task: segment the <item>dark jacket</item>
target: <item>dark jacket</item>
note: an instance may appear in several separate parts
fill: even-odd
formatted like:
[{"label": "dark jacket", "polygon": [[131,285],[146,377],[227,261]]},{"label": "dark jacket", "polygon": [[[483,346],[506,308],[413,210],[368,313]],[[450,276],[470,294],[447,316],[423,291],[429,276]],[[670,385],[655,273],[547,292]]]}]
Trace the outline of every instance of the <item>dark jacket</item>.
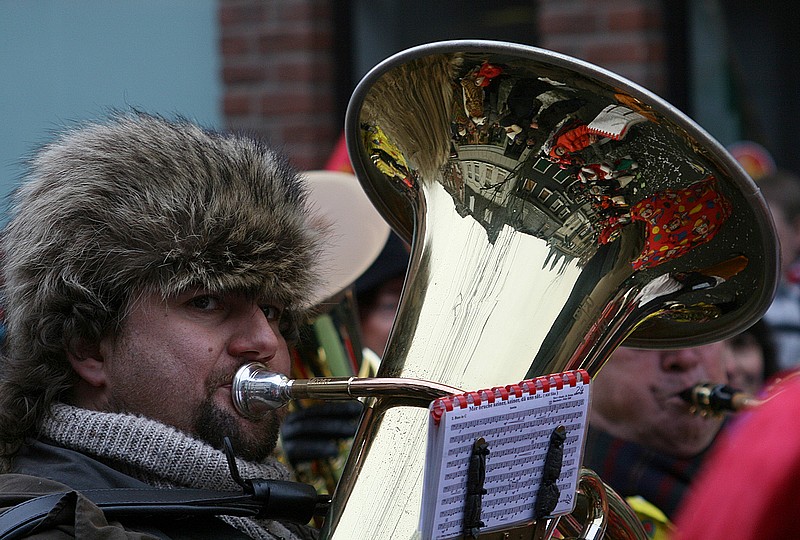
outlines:
[{"label": "dark jacket", "polygon": [[672,457],[629,441],[618,439],[603,431],[589,427],[587,435],[583,465],[593,470],[622,497],[640,496],[664,512],[669,518],[673,518],[680,502],[702,465],[705,452],[693,458],[684,459]]},{"label": "dark jacket", "polygon": [[27,537],[45,540],[73,538],[90,539],[197,539],[214,538],[233,539],[248,538],[243,534],[214,516],[155,521],[151,519],[125,519],[124,523],[108,520],[100,508],[80,494],[81,490],[109,488],[135,488],[150,489],[151,487],[88,456],[44,441],[29,441],[14,461],[11,473],[0,475],[0,513],[26,497],[61,492],[65,494],[59,505],[45,520],[35,534]]}]

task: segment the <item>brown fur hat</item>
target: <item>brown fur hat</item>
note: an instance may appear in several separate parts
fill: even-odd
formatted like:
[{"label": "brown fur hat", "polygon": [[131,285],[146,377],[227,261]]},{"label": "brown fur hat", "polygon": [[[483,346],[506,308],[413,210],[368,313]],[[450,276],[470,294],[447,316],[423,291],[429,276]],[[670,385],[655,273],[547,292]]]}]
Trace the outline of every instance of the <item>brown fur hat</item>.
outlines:
[{"label": "brown fur hat", "polygon": [[258,142],[245,137],[208,131],[184,120],[173,121],[141,113],[117,114],[105,123],[95,123],[71,130],[42,149],[33,159],[29,176],[13,197],[11,219],[3,236],[4,268],[4,293],[10,354],[40,356],[62,353],[75,337],[98,338],[119,324],[134,294],[154,292],[169,296],[197,286],[213,292],[236,290],[292,308],[306,304],[314,284],[313,262],[317,257],[318,235],[305,200],[305,187],[300,176],[289,166],[286,159]]}]

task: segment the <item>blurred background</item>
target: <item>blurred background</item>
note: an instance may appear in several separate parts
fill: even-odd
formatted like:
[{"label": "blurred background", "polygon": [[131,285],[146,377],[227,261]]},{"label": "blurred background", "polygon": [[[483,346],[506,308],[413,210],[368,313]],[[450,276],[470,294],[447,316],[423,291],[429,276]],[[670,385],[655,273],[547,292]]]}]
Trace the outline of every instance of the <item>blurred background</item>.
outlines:
[{"label": "blurred background", "polygon": [[0,0],[0,195],[4,198],[20,178],[23,159],[56,129],[73,121],[102,116],[110,109],[139,109],[168,116],[182,115],[209,127],[231,128],[257,134],[286,149],[298,169],[322,169],[339,137],[349,96],[360,78],[373,66],[397,51],[425,42],[459,38],[485,38],[529,44],[561,52],[610,69],[655,92],[696,120],[725,146],[744,139],[762,145],[781,168],[800,171],[800,153],[794,151],[794,133],[800,117],[800,102],[796,98],[800,84],[800,40],[794,39],[800,13],[789,0],[766,0],[757,3],[740,0],[463,0],[456,2],[437,0],[117,0]]}]

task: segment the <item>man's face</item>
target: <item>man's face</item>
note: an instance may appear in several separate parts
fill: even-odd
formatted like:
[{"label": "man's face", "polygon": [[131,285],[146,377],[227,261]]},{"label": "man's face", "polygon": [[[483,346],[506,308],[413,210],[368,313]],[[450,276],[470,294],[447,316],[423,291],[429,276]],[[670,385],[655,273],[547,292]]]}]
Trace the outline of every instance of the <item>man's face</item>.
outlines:
[{"label": "man's face", "polygon": [[106,410],[139,414],[172,426],[221,448],[224,435],[230,437],[238,454],[248,459],[259,460],[270,454],[275,446],[283,410],[277,411],[258,421],[250,421],[237,414],[232,402],[231,385],[235,373],[244,363],[255,361],[264,363],[272,371],[289,374],[290,359],[286,344],[278,329],[281,307],[253,301],[240,294],[210,295],[201,290],[189,292],[165,301],[158,295],[144,296],[134,304],[119,335],[104,339],[100,345],[106,377],[105,402],[98,407]]},{"label": "man's face", "polygon": [[727,383],[726,367],[731,360],[731,348],[727,341],[688,349],[671,351],[640,350],[622,347],[616,351],[600,371],[592,384],[592,407],[590,423],[616,437],[637,443],[676,457],[690,457],[704,450],[713,440],[721,426],[723,419],[716,417],[704,417],[690,412],[690,406],[678,395],[681,391],[700,383]]}]

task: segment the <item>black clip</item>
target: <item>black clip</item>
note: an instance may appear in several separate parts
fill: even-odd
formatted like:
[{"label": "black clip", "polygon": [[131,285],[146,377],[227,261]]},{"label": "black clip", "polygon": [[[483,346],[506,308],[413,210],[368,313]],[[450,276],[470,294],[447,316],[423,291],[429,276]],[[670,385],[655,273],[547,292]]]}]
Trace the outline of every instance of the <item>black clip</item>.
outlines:
[{"label": "black clip", "polygon": [[560,495],[560,491],[557,485],[557,481],[561,473],[563,461],[563,448],[566,437],[566,430],[564,426],[558,426],[551,434],[549,443],[543,466],[543,471],[534,507],[534,519],[538,520],[543,517],[548,516],[555,508],[558,503]]},{"label": "black clip", "polygon": [[482,496],[488,492],[484,487],[486,467],[486,457],[489,453],[488,445],[483,438],[479,438],[473,443],[468,469],[466,496],[463,525],[463,531],[465,538],[473,539],[478,537],[480,530],[485,524],[480,518],[482,509]]}]

